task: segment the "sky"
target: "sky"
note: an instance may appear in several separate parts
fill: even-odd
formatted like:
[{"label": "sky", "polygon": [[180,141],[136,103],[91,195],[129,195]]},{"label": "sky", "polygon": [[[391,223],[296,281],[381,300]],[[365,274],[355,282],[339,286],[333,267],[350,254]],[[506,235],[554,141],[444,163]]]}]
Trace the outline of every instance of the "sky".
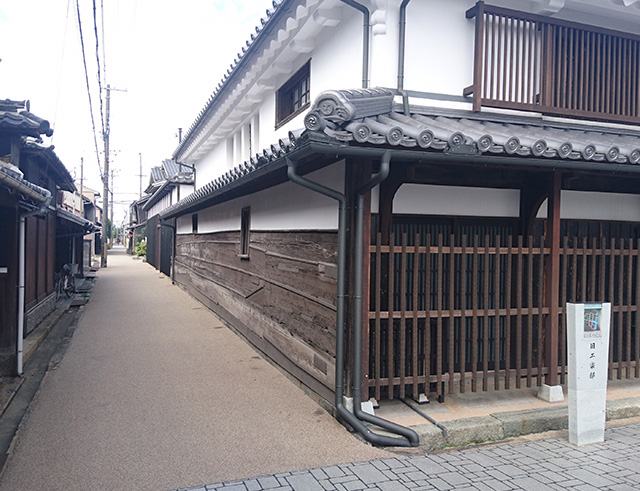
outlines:
[{"label": "sky", "polygon": [[[106,82],[112,87],[110,119],[111,167],[114,171],[114,221],[117,226],[123,222],[130,202],[137,199],[139,191],[139,153],[142,157],[143,190],[149,182],[149,168],[170,157],[177,145],[178,127],[186,132],[241,48],[271,5],[270,0],[95,0],[101,74],[106,75],[103,84],[103,115],[106,111]],[[55,145],[55,151],[72,174],[80,179],[80,160],[84,159],[84,184],[103,193],[94,143],[83,64],[76,4],[79,7],[101,165],[103,161],[98,76],[92,0],[52,0],[0,0],[0,99],[30,100],[33,113],[49,121],[54,129],[53,137],[44,139],[44,145]],[[102,33],[100,2],[104,6],[104,39]]]}]

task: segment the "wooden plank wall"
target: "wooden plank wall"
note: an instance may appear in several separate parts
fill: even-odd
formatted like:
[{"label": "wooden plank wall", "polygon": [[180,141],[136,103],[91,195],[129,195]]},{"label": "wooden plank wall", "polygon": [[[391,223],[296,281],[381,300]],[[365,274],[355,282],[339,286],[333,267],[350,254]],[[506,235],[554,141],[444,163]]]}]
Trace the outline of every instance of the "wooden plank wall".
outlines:
[{"label": "wooden plank wall", "polygon": [[176,246],[175,281],[217,313],[255,345],[314,391],[330,400],[334,384],[335,352],[336,233],[327,232],[251,232],[249,259],[240,259],[240,232],[222,232],[222,233],[178,235]]}]

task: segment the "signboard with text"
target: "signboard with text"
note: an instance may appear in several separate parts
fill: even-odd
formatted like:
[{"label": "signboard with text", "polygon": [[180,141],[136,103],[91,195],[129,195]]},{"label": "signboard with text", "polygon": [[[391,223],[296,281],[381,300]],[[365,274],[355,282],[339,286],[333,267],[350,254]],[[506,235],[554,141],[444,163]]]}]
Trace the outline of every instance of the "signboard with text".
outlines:
[{"label": "signboard with text", "polygon": [[582,445],[604,441],[604,434],[606,410],[606,393],[607,385],[609,333],[611,304],[566,304],[568,355],[569,442],[578,445]]}]

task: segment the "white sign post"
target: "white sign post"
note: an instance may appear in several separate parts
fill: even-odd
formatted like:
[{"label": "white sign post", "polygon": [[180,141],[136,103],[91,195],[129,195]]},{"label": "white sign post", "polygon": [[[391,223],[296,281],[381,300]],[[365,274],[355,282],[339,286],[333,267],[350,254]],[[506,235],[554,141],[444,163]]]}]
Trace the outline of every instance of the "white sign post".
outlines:
[{"label": "white sign post", "polygon": [[569,424],[569,442],[578,446],[604,441],[609,342],[611,303],[601,304],[567,304],[568,372]]}]

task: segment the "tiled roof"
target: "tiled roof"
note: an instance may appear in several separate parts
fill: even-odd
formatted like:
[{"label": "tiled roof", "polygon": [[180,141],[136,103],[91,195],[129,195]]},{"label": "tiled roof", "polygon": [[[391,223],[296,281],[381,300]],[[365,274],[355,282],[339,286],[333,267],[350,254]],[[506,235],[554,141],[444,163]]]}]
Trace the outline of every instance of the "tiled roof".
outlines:
[{"label": "tiled roof", "polygon": [[151,179],[152,183],[156,183],[156,182],[165,180],[166,178],[163,167],[161,166],[151,167]]},{"label": "tiled roof", "polygon": [[0,163],[0,183],[11,190],[17,192],[35,202],[42,203],[46,203],[51,197],[50,192],[26,180],[22,175],[22,173],[13,169],[7,165]]},{"label": "tiled roof", "polygon": [[240,70],[247,60],[247,55],[255,50],[258,43],[271,29],[280,13],[285,11],[285,6],[293,0],[272,0],[272,9],[267,9],[265,17],[260,19],[260,24],[255,27],[255,33],[252,33],[233,61],[230,65],[222,79],[218,84],[211,95],[186,133],[180,144],[173,154],[177,157],[181,150],[188,144],[199,128],[205,117],[217,101],[219,96],[229,84],[234,75]]},{"label": "tiled roof", "polygon": [[305,117],[305,125],[308,130],[321,131],[339,142],[349,143],[406,147],[415,147],[427,150],[451,150],[462,149],[466,152],[485,154],[506,154],[524,157],[535,157],[634,164],[640,163],[640,132],[615,129],[606,127],[563,123],[525,117],[508,117],[504,115],[412,107],[408,113],[400,106],[394,103],[394,92],[384,89],[363,89],[359,90],[328,91],[320,94]]},{"label": "tiled roof", "polygon": [[50,126],[49,122],[31,113],[28,109],[28,103],[25,101],[14,101],[6,99],[0,101],[0,132],[8,132],[16,134],[38,138],[42,135],[50,136],[54,133]]},{"label": "tiled roof", "polygon": [[395,93],[387,89],[373,89],[330,91],[321,94],[305,117],[306,131],[290,132],[289,137],[229,171],[161,212],[161,216],[166,218],[179,215],[186,210],[191,210],[220,193],[228,186],[241,179],[250,179],[255,171],[280,160],[307,140],[322,137],[329,149],[347,145],[411,148],[425,152],[442,151],[492,155],[509,155],[555,159],[634,164],[640,164],[640,132],[584,125],[545,121],[526,117],[505,117],[501,115],[418,107],[414,107],[406,114],[403,107],[394,102]]},{"label": "tiled roof", "polygon": [[54,151],[54,146],[45,147],[32,142],[26,142],[23,147],[23,152],[28,155],[32,155],[45,161],[52,167],[56,174],[57,179],[55,179],[56,184],[62,189],[73,193],[76,189],[73,177]]},{"label": "tiled roof", "polygon": [[230,184],[244,177],[251,177],[252,173],[282,159],[288,154],[295,149],[297,144],[300,140],[302,130],[289,132],[288,138],[280,139],[277,145],[271,145],[270,148],[263,150],[262,154],[257,154],[249,160],[242,163],[179,201],[171,206],[165,209],[160,213],[161,217],[170,217],[178,215],[182,211],[195,205],[209,198],[218,191],[221,190]]},{"label": "tiled roof", "polygon": [[87,233],[95,230],[96,228],[94,223],[80,216],[70,212],[62,208],[58,208],[56,211],[58,217],[81,227],[86,230]]},{"label": "tiled roof", "polygon": [[187,175],[183,174],[177,174],[165,180],[153,193],[144,204],[142,208],[147,211],[159,201],[163,197],[171,191],[175,185],[183,184],[188,185],[192,185],[194,182],[192,174]]}]

